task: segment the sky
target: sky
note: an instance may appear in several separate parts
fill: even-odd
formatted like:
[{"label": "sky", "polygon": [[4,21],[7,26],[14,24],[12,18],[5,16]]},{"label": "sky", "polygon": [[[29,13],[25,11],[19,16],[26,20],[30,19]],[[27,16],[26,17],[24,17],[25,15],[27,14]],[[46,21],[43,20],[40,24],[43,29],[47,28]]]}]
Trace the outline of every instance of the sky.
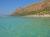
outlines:
[{"label": "sky", "polygon": [[42,0],[0,0],[0,15],[8,15],[14,12],[15,12],[15,10],[19,7],[23,7],[24,5],[28,5],[28,4],[40,2]]}]

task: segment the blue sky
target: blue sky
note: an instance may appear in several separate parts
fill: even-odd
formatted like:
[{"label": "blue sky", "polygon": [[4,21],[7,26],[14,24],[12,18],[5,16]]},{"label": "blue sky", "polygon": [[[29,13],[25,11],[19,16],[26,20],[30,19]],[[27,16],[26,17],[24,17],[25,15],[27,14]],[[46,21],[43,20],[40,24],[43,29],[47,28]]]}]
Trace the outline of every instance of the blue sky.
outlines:
[{"label": "blue sky", "polygon": [[17,9],[15,8],[21,7],[28,4],[40,2],[40,0],[0,0],[0,15],[8,15],[12,13]]}]

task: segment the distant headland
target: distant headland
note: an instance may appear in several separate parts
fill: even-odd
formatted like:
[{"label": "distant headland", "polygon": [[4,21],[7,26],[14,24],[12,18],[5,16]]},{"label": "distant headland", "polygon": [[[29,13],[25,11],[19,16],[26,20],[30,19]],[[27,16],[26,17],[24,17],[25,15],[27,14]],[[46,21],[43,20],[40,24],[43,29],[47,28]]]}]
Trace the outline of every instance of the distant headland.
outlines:
[{"label": "distant headland", "polygon": [[10,15],[13,16],[19,16],[32,15],[39,15],[50,14],[50,0],[46,0],[44,1],[39,3],[33,4],[30,5],[24,8],[20,8],[16,9],[16,11],[12,14]]}]

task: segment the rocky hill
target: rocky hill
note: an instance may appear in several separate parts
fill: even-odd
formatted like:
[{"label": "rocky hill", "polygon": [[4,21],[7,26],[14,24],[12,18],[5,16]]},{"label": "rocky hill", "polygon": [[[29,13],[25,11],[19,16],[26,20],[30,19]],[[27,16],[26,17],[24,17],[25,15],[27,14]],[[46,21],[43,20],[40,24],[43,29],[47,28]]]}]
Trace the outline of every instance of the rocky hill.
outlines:
[{"label": "rocky hill", "polygon": [[41,12],[39,11],[44,11],[44,10],[48,11],[46,10],[49,6],[50,8],[50,6],[47,5],[50,5],[49,2],[50,4],[50,0],[46,1],[40,3],[32,4],[24,8],[20,8],[16,9],[16,11],[13,15],[12,13],[13,17],[15,15],[29,15],[27,14],[31,15],[29,14],[35,14]]}]

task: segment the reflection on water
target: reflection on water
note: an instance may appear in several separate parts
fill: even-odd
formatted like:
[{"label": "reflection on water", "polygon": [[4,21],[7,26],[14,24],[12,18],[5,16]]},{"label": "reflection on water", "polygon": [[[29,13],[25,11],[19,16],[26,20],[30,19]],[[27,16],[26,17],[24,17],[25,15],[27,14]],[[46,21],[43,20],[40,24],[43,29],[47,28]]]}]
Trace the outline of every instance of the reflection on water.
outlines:
[{"label": "reflection on water", "polygon": [[0,17],[0,37],[50,37],[50,18],[37,18],[39,17],[35,18],[30,17],[32,18],[28,17],[17,17],[13,16],[15,17]]}]

